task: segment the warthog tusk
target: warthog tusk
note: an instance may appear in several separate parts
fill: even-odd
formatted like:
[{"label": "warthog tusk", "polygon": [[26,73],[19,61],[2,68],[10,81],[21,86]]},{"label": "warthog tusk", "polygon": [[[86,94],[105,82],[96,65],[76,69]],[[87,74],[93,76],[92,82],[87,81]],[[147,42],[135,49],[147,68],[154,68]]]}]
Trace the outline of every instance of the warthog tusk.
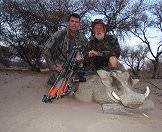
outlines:
[{"label": "warthog tusk", "polygon": [[142,115],[148,118],[150,117],[146,114],[144,113],[143,113],[142,114]]},{"label": "warthog tusk", "polygon": [[145,94],[144,95],[146,99],[150,93],[150,90],[148,86],[147,85],[146,90]]},{"label": "warthog tusk", "polygon": [[113,91],[112,90],[112,95],[116,100],[120,101],[121,100],[119,96]]}]

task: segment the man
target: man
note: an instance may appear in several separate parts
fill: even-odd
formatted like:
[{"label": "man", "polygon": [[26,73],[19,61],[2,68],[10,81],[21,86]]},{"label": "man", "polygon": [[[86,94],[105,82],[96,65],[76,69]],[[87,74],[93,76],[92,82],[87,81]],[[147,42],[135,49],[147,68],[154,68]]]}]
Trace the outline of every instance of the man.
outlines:
[{"label": "man", "polygon": [[[75,13],[74,13],[70,15],[68,19],[68,25],[67,29],[60,30],[54,33],[51,37],[47,42],[45,48],[45,55],[47,63],[50,69],[55,70],[61,70],[63,64],[66,59],[66,58],[70,53],[72,49],[72,47],[77,46],[82,46],[86,45],[87,41],[86,37],[83,34],[79,32],[81,22],[81,19],[79,15]],[[80,59],[79,57],[78,59]]]},{"label": "man", "polygon": [[[84,47],[85,44],[86,46],[87,41],[86,37],[79,31],[81,22],[81,18],[78,14],[74,13],[70,15],[68,19],[68,26],[66,29],[60,30],[54,33],[51,37],[46,43],[45,48],[45,58],[48,65],[50,69],[58,72],[62,70],[63,70],[63,65],[70,54],[74,46],[80,46]],[[78,54],[76,58],[77,61],[81,61],[83,58],[79,56],[79,51]]]},{"label": "man", "polygon": [[89,60],[92,67],[90,67],[94,69],[92,70],[97,70],[101,68],[107,68],[110,70],[119,68],[118,67],[118,59],[120,55],[120,51],[121,51],[118,41],[118,40],[111,35],[108,35],[106,34],[107,32],[105,23],[101,20],[103,19],[95,19],[91,26],[92,26],[92,37],[88,44],[86,48],[86,50],[88,53]]}]

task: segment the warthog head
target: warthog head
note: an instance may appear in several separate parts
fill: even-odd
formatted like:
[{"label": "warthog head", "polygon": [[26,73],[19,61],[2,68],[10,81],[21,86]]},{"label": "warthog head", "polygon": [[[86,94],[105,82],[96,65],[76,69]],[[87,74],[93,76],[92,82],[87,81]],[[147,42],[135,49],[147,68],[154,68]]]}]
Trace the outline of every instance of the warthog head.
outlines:
[{"label": "warthog head", "polygon": [[[110,97],[111,94],[111,97],[114,101],[123,105],[126,107],[133,108],[137,108],[142,105],[148,96],[150,92],[150,91],[149,87],[146,87],[146,92],[144,94],[138,93],[133,91],[132,88],[134,86],[134,82],[133,81],[130,77],[129,73],[128,72],[116,71],[109,72],[102,70],[98,70],[97,72],[100,77],[102,82],[109,90],[107,91]],[[111,83],[111,88],[110,86]]]}]

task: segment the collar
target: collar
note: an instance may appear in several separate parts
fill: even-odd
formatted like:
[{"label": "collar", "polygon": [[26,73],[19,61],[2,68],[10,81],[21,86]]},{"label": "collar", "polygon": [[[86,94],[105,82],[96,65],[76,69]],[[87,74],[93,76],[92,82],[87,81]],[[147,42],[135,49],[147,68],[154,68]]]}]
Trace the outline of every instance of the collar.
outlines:
[{"label": "collar", "polygon": [[67,30],[67,38],[72,39],[78,38],[79,35],[79,31],[78,31],[73,35],[75,36],[71,35],[71,32],[68,28]]}]

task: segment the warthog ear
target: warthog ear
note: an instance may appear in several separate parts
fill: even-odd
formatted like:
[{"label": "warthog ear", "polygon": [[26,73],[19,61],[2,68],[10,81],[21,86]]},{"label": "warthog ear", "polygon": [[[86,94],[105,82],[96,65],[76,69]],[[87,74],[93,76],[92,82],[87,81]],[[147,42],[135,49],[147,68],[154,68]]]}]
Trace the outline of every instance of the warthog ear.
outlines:
[{"label": "warthog ear", "polygon": [[107,77],[107,72],[104,70],[97,70],[97,72],[101,79],[103,79]]},{"label": "warthog ear", "polygon": [[139,79],[132,79],[133,81],[133,85],[137,84],[139,81]]},{"label": "warthog ear", "polygon": [[112,77],[110,76],[110,72],[108,72],[104,70],[97,70],[97,72],[99,76],[100,77],[103,84],[106,83],[112,83]]},{"label": "warthog ear", "polygon": [[[133,79],[130,75],[126,77],[128,77],[127,83],[128,81],[128,85],[132,87],[139,82],[139,79]],[[128,71],[127,74],[129,74]]]},{"label": "warthog ear", "polygon": [[128,77],[127,81],[129,86],[132,87],[134,84],[133,80],[131,76],[128,76]]},{"label": "warthog ear", "polygon": [[104,70],[97,70],[97,72],[101,79],[110,78],[110,72],[108,72]]}]

